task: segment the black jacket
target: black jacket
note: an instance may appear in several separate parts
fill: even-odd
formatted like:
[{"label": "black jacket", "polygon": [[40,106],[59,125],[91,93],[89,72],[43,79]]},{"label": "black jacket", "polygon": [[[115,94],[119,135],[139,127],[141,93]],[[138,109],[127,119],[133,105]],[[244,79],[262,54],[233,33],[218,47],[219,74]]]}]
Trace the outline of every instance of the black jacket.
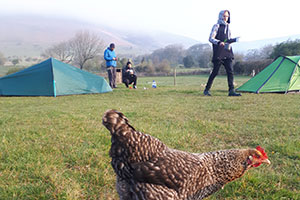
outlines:
[{"label": "black jacket", "polygon": [[130,68],[131,71],[132,69],[133,73],[132,75],[129,71],[128,73],[127,71],[129,68],[126,66],[122,68],[122,81],[124,82],[125,79],[128,79],[132,76],[136,76],[136,73],[134,69],[132,68]]},{"label": "black jacket", "polygon": [[228,45],[233,42],[237,39],[233,39],[229,38],[229,30],[225,30],[226,26],[222,24],[220,24],[218,29],[217,32],[215,39],[219,40],[218,44],[213,44],[213,61],[217,60],[228,59],[234,59],[234,55],[231,47],[229,49],[223,48],[226,46],[221,46],[220,43],[223,42],[227,44]]}]

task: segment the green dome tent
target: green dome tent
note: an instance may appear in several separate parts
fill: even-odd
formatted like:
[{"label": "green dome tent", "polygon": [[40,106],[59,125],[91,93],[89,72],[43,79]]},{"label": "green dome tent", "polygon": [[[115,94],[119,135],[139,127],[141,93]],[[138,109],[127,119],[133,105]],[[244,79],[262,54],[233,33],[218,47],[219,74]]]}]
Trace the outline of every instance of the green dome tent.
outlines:
[{"label": "green dome tent", "polygon": [[237,91],[252,92],[256,93],[279,92],[285,92],[285,93],[293,91],[300,91],[300,56],[280,56],[262,71],[251,79],[238,88],[237,87]]},{"label": "green dome tent", "polygon": [[70,95],[79,94],[102,93],[113,91],[108,84],[104,78],[99,76],[79,69],[75,67],[62,62],[57,60],[53,58],[50,58],[40,63],[20,71],[0,78],[0,95],[9,96],[49,96]]}]

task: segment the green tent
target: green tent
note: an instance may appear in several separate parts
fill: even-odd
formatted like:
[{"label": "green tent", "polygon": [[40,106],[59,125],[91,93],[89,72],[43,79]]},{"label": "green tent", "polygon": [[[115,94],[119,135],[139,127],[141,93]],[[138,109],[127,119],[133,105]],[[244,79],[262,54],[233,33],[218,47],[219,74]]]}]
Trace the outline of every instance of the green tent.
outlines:
[{"label": "green tent", "polygon": [[292,91],[300,91],[300,56],[280,56],[262,71],[244,84],[237,89],[237,91],[253,92],[257,93],[278,92],[284,92],[286,93]]},{"label": "green tent", "polygon": [[9,96],[51,96],[68,95],[79,94],[102,93],[113,91],[104,78],[99,76],[79,69],[73,66],[64,63],[53,58],[50,58],[40,63],[20,71],[0,78],[0,95]]}]

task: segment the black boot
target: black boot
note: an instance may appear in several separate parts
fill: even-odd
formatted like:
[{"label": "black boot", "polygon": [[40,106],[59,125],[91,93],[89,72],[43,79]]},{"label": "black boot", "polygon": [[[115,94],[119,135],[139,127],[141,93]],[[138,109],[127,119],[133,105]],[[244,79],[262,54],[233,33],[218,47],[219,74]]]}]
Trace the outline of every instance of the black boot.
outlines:
[{"label": "black boot", "polygon": [[236,93],[235,90],[231,89],[233,90],[230,90],[228,96],[243,96],[239,93]]},{"label": "black boot", "polygon": [[210,90],[204,90],[203,94],[205,95],[203,96],[211,96],[210,92],[208,91]]}]

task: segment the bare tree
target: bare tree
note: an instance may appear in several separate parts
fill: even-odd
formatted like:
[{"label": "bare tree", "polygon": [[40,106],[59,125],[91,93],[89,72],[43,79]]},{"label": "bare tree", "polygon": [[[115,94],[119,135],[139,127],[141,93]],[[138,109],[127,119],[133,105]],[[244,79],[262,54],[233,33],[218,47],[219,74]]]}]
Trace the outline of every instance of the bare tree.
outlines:
[{"label": "bare tree", "polygon": [[44,57],[53,57],[63,62],[68,63],[72,62],[74,55],[74,54],[71,48],[70,43],[69,41],[63,41],[65,42],[61,42],[45,50],[45,52],[41,55]]},{"label": "bare tree", "polygon": [[76,34],[74,38],[70,40],[70,45],[72,50],[74,54],[74,58],[73,60],[74,64],[80,65],[80,69],[82,69],[87,61],[94,58],[94,57],[102,52],[104,48],[104,44],[100,37],[95,34],[91,33],[88,31],[81,31]]}]

